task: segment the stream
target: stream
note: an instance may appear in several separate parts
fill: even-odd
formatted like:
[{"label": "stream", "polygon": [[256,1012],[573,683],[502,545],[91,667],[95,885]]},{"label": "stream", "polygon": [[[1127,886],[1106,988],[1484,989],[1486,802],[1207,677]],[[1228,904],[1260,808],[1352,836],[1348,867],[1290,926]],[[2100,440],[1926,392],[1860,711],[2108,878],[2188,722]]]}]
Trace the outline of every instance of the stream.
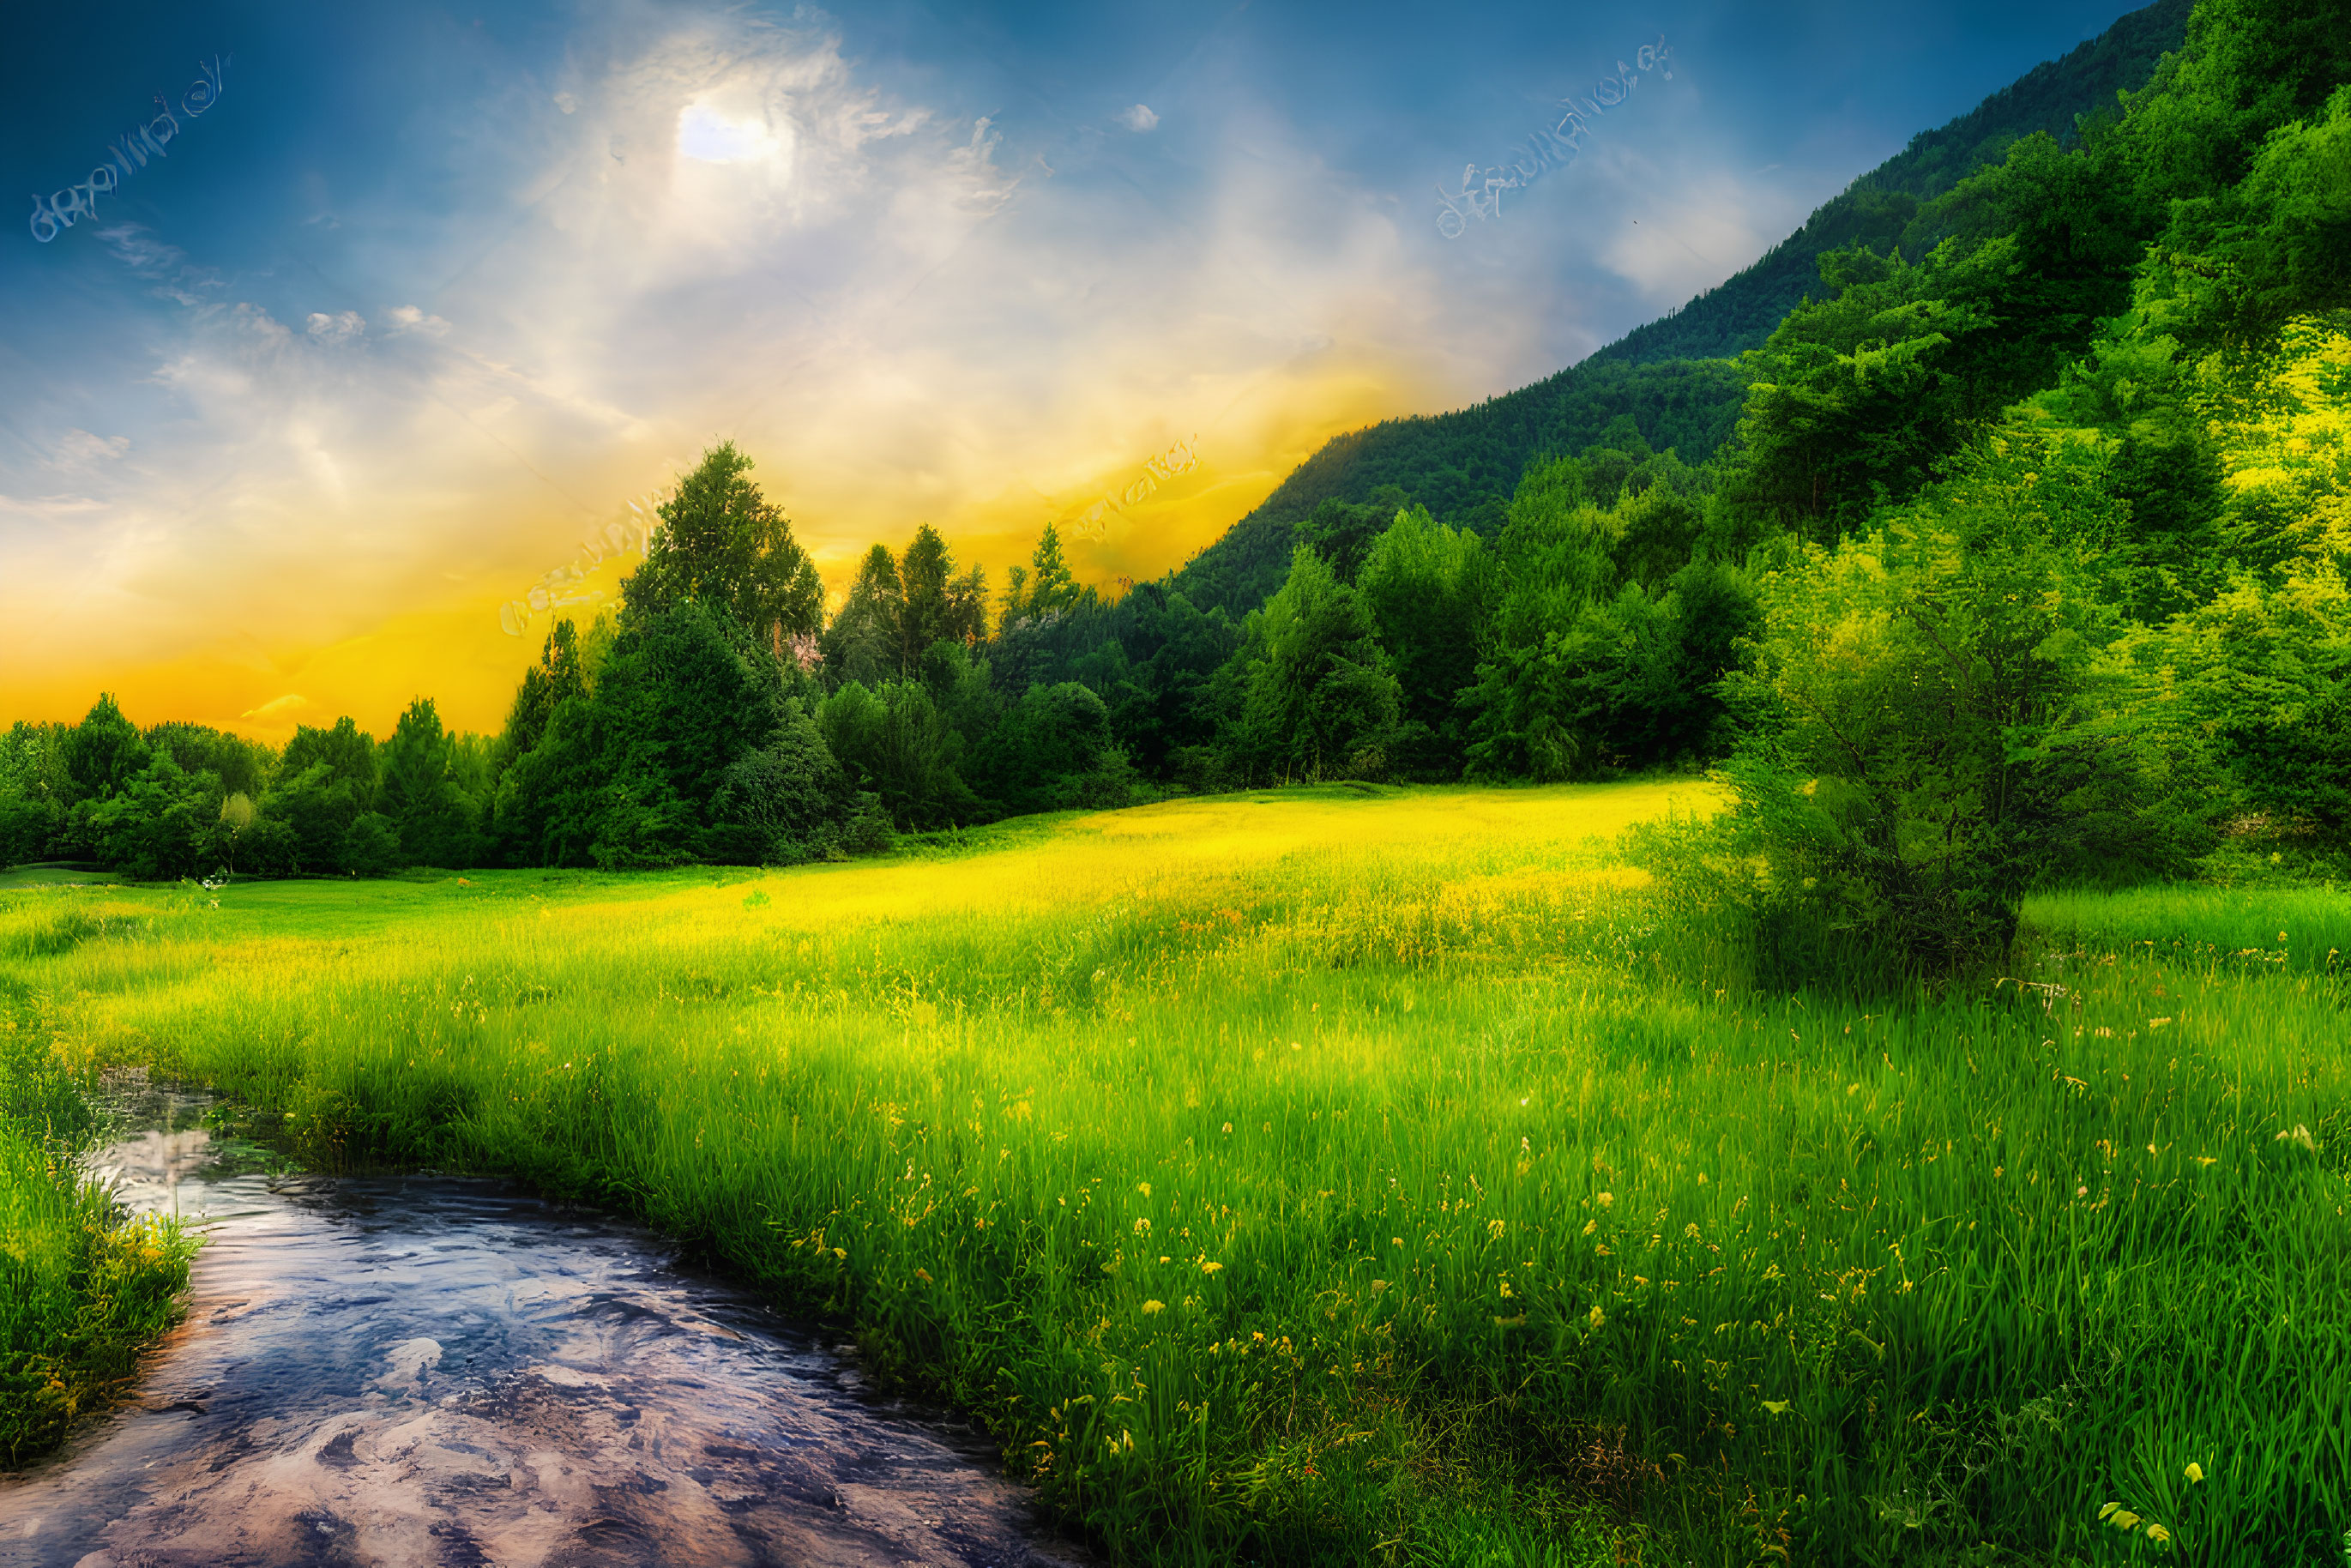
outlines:
[{"label": "stream", "polygon": [[259,1174],[197,1124],[209,1099],[154,1087],[124,1102],[130,1129],[92,1162],[134,1208],[178,1215],[204,1233],[188,1317],[147,1363],[134,1401],[78,1430],[60,1453],[0,1483],[0,1565],[15,1568],[185,1568],[286,1564],[588,1568],[608,1564],[1071,1568],[1090,1559],[1048,1535],[979,1434],[866,1390],[849,1348],[682,1264],[674,1249],[641,1227],[545,1201],[496,1182],[431,1176],[352,1179]]}]

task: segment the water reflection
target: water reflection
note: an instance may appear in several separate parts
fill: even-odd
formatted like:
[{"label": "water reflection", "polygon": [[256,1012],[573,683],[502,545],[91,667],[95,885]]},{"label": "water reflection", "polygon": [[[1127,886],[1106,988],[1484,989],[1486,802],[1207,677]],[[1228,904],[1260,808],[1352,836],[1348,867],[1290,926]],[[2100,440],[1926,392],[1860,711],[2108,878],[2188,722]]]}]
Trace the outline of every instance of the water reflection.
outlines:
[{"label": "water reflection", "polygon": [[141,1398],[38,1469],[0,1484],[0,1564],[164,1568],[218,1563],[617,1564],[1075,1564],[1082,1555],[1039,1536],[1026,1502],[972,1437],[866,1396],[850,1360],[740,1292],[683,1270],[657,1238],[600,1217],[560,1209],[491,1183],[438,1178],[355,1180],[270,1176],[241,1167],[196,1122],[202,1101],[156,1092],[101,1163],[129,1201],[204,1227],[192,1311],[144,1378]]}]

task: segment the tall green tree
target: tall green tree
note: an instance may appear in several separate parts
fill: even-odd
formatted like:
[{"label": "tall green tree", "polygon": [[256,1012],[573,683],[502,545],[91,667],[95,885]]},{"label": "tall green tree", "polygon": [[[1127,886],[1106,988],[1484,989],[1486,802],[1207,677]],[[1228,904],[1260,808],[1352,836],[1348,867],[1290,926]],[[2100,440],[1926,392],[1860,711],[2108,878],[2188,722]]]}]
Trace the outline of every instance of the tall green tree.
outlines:
[{"label": "tall green tree", "polygon": [[1244,622],[1243,643],[1218,678],[1233,698],[1226,747],[1250,778],[1297,780],[1385,776],[1400,716],[1401,696],[1390,660],[1378,643],[1371,612],[1356,590],[1339,581],[1331,565],[1310,546],[1295,549],[1290,577],[1280,591]]},{"label": "tall green tree", "polygon": [[1496,580],[1491,556],[1478,534],[1437,524],[1423,507],[1403,509],[1371,546],[1357,582],[1380,642],[1393,658],[1401,700],[1401,723],[1395,746],[1397,771],[1412,778],[1458,778],[1466,742],[1461,696],[1476,681],[1479,635],[1491,605]]},{"label": "tall green tree", "polygon": [[1014,566],[1008,570],[1007,586],[1002,602],[1003,622],[1051,614],[1077,602],[1081,590],[1066,562],[1057,527],[1049,521],[1044,528],[1028,567]]},{"label": "tall green tree", "polygon": [[102,694],[78,727],[65,736],[63,750],[67,775],[76,799],[103,799],[116,794],[148,766],[148,750],[137,729],[124,715],[111,694]]},{"label": "tall green tree", "polygon": [[793,537],[789,521],[749,477],[753,461],[727,442],[707,451],[698,467],[680,482],[675,494],[658,507],[663,525],[649,544],[645,559],[623,584],[625,603],[639,612],[659,612],[691,600],[723,607],[750,637],[779,659],[793,640],[816,633],[822,626],[823,591],[812,560]]},{"label": "tall green tree", "polygon": [[927,524],[920,525],[898,563],[903,597],[899,632],[900,674],[915,674],[927,650],[937,642],[974,643],[985,637],[987,631],[985,573],[977,566],[958,576],[950,547],[936,530]]},{"label": "tall green tree", "polygon": [[381,810],[393,825],[406,863],[460,868],[474,863],[478,854],[474,805],[459,786],[455,774],[455,745],[444,729],[432,698],[413,698],[381,749]]},{"label": "tall green tree", "polygon": [[841,609],[825,631],[820,643],[829,683],[836,686],[852,681],[870,686],[901,674],[905,595],[896,559],[885,546],[876,543],[862,559]]},{"label": "tall green tree", "polygon": [[534,749],[545,734],[557,708],[565,701],[586,696],[589,686],[580,638],[570,619],[559,619],[549,631],[538,663],[527,669],[509,712],[505,734],[512,754],[519,757]]}]

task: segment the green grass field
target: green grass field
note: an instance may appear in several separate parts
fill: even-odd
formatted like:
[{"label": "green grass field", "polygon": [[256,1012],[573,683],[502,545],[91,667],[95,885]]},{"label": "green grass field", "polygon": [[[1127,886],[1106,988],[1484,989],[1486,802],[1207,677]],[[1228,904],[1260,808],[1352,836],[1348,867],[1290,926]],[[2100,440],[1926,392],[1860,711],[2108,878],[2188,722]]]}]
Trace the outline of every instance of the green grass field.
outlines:
[{"label": "green grass field", "polygon": [[2303,959],[2351,926],[2351,898],[2191,891],[2041,902],[2014,974],[1899,1008],[1710,992],[1676,978],[1686,935],[1649,925],[1640,882],[1606,847],[1633,822],[1709,803],[1704,786],[1640,785],[1511,790],[1294,790],[1008,824],[881,862],[758,873],[471,873],[437,882],[254,883],[211,894],[99,887],[0,894],[0,976],[53,1010],[68,1062],[143,1061],[244,1097],[310,1162],[498,1171],[618,1205],[687,1238],[794,1307],[848,1319],[880,1367],[950,1396],[993,1424],[1013,1471],[1121,1558],[1158,1563],[2337,1562],[2350,1513],[2350,1126],[2337,965]]}]

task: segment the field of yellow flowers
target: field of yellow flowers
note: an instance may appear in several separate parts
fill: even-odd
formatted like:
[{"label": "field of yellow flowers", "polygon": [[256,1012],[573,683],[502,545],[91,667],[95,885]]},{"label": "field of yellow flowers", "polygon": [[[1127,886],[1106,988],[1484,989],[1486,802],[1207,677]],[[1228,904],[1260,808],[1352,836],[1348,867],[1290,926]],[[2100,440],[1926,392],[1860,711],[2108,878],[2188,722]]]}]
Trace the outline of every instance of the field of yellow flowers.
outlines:
[{"label": "field of yellow flowers", "polygon": [[60,1009],[59,1047],[77,1061],[139,1061],[242,1097],[303,1158],[328,1168],[397,1162],[504,1173],[625,1208],[691,1240],[794,1307],[851,1322],[876,1366],[974,1411],[999,1436],[1009,1469],[1118,1559],[1160,1563],[2331,1562],[2350,1480],[2351,1146],[2335,938],[2351,946],[2351,898],[2196,892],[2041,901],[2011,974],[1897,1005],[1745,993],[1691,983],[1687,933],[1658,929],[1611,843],[1629,825],[1712,804],[1703,784],[1501,790],[1318,788],[1014,822],[870,863],[622,877],[516,872],[378,884],[259,883],[205,897],[115,888],[8,894],[0,915],[8,973]]}]

